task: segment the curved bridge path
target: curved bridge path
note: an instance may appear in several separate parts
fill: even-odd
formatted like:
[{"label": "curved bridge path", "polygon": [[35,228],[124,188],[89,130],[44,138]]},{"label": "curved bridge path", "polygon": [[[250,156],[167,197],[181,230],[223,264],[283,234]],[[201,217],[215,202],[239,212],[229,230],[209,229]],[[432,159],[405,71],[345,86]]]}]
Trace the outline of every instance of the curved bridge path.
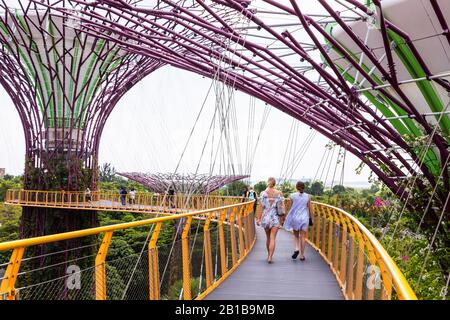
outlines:
[{"label": "curved bridge path", "polygon": [[261,227],[256,227],[257,239],[253,250],[242,264],[221,284],[204,299],[207,300],[278,300],[282,299],[289,300],[313,300],[317,299],[324,300],[342,300],[344,297],[335,277],[327,264],[317,251],[315,251],[308,243],[305,252],[306,261],[301,261],[297,258],[294,262],[291,258],[293,251],[292,235],[283,229],[278,232],[275,252],[272,265],[266,262],[265,233]]}]

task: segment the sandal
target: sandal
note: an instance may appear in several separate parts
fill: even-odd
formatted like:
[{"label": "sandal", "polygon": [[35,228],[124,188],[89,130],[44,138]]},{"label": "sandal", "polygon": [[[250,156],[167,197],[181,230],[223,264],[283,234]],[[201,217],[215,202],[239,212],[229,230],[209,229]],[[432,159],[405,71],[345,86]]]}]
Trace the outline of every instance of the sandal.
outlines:
[{"label": "sandal", "polygon": [[300,253],[298,250],[293,252],[295,253],[291,256],[293,260],[295,260],[299,254]]},{"label": "sandal", "polygon": [[304,261],[305,259],[305,257],[303,256],[299,258],[301,259],[299,260]]}]

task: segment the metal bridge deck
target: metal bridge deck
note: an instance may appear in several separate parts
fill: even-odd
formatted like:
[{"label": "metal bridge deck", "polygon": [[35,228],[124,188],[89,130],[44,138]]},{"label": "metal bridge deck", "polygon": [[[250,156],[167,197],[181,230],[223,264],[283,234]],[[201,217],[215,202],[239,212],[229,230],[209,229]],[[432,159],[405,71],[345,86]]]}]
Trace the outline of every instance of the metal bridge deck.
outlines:
[{"label": "metal bridge deck", "polygon": [[257,239],[253,250],[245,260],[230,276],[204,299],[209,300],[250,300],[254,299],[269,300],[304,300],[341,300],[345,298],[330,268],[317,251],[308,244],[305,251],[306,261],[301,261],[297,258],[294,262],[291,258],[293,251],[292,235],[284,230],[278,232],[276,243],[276,248],[272,265],[266,262],[265,234],[261,227],[257,227]]}]

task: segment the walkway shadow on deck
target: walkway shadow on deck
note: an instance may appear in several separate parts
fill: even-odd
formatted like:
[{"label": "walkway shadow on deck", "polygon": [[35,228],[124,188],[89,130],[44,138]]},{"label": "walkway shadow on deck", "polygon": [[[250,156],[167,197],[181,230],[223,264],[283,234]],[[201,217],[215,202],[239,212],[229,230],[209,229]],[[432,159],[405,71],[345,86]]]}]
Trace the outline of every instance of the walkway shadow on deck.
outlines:
[{"label": "walkway shadow on deck", "polygon": [[284,230],[280,230],[277,236],[277,245],[272,264],[266,262],[265,234],[261,227],[257,227],[257,240],[252,251],[243,263],[217,288],[204,299],[207,300],[250,300],[254,299],[263,300],[340,300],[344,299],[342,292],[330,268],[317,251],[308,245],[305,252],[306,260],[301,262],[298,258],[294,261],[290,258],[293,252],[292,235]]}]

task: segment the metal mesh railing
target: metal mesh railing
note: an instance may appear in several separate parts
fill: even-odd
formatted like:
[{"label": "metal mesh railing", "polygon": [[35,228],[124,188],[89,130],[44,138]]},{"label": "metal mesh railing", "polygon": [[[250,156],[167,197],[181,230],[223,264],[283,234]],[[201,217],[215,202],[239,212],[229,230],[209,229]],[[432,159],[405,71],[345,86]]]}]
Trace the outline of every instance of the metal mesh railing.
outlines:
[{"label": "metal mesh railing", "polygon": [[[253,212],[253,202],[242,202],[217,208],[138,221],[16,241],[0,244],[0,251],[12,251],[9,262],[0,267],[7,268],[1,279],[0,299],[43,300],[123,299],[130,300],[167,299],[188,299],[201,298],[212,290],[220,280],[225,278],[233,268],[240,264],[250,250],[255,240]],[[148,231],[148,240],[133,243],[133,249],[125,250],[120,246],[123,239],[114,239],[114,233],[128,228],[139,228],[139,232]],[[71,248],[54,252],[47,249],[59,241],[65,241]],[[81,239],[96,236],[95,240],[89,245],[82,245]],[[113,259],[108,259],[108,249],[114,251]],[[164,240],[159,236],[162,231],[165,235]],[[171,235],[171,239],[167,240],[167,235]]]},{"label": "metal mesh railing", "polygon": [[322,256],[329,264],[336,277],[346,298],[359,300],[390,299],[396,298],[405,299],[415,299],[416,297],[403,275],[378,241],[363,225],[352,216],[343,210],[321,203],[313,202],[313,209],[311,215],[313,223],[307,235],[308,241]]}]

